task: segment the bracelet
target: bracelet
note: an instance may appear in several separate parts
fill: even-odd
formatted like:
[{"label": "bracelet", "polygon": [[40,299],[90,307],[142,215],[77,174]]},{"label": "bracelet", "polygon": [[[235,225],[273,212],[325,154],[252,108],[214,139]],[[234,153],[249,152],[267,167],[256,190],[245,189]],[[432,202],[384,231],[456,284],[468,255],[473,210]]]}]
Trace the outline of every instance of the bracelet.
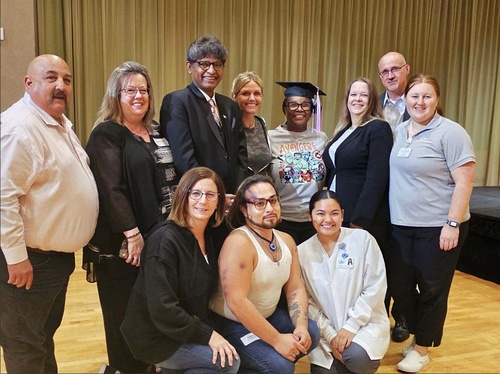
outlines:
[{"label": "bracelet", "polygon": [[127,242],[128,243],[133,243],[140,240],[140,237],[136,238],[138,239],[133,240],[125,239]]},{"label": "bracelet", "polygon": [[137,233],[136,231],[136,233],[129,236],[125,236],[125,237],[127,240],[137,236],[141,234],[139,230]]}]

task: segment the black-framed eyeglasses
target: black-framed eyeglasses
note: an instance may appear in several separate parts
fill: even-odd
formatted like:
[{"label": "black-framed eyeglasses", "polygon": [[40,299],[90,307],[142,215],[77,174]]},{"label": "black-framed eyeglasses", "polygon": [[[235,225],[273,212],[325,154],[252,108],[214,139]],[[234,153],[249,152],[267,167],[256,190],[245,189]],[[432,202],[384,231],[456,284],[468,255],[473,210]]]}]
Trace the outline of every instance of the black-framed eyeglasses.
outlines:
[{"label": "black-framed eyeglasses", "polygon": [[300,108],[299,107],[304,111],[309,112],[307,111],[311,111],[312,107],[312,103],[310,102],[296,103],[298,102],[289,102],[285,104],[285,107],[292,111],[296,111]]},{"label": "black-framed eyeglasses", "polygon": [[204,194],[204,197],[205,195],[207,201],[213,202],[218,200],[220,193],[210,191],[206,192],[204,192],[197,190],[189,190],[189,195],[191,199],[196,200],[200,200]]},{"label": "black-framed eyeglasses", "polygon": [[406,64],[403,65],[399,67],[393,67],[390,69],[383,70],[383,71],[379,73],[380,76],[384,78],[388,76],[390,73],[395,74],[400,72],[402,68],[403,68],[408,65]]},{"label": "black-framed eyeglasses", "polygon": [[220,61],[213,62],[205,61],[196,61],[196,62],[202,70],[207,71],[210,67],[211,65],[217,71],[219,71],[223,69],[224,67],[224,63]]},{"label": "black-framed eyeglasses", "polygon": [[270,202],[271,206],[278,206],[280,203],[280,198],[278,195],[274,195],[269,198],[263,198],[257,199],[253,201],[247,200],[246,201],[247,204],[253,204],[257,210],[263,210],[268,205],[266,204]]},{"label": "black-framed eyeglasses", "polygon": [[125,88],[120,90],[120,92],[122,92],[129,97],[135,97],[137,92],[139,92],[141,96],[149,96],[150,94],[150,90],[148,89],[143,88],[139,89],[133,88],[128,87],[130,88]]}]

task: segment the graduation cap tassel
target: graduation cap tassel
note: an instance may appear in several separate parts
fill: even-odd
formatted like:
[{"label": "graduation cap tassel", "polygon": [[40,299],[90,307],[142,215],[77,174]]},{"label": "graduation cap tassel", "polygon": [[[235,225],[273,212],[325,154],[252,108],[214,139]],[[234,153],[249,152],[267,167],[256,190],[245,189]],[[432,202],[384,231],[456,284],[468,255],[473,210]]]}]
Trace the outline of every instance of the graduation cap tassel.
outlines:
[{"label": "graduation cap tassel", "polygon": [[317,93],[315,107],[316,105],[315,112],[313,128],[318,131],[322,131],[322,119],[321,121],[322,115],[322,109],[320,97],[319,88],[317,88]]}]

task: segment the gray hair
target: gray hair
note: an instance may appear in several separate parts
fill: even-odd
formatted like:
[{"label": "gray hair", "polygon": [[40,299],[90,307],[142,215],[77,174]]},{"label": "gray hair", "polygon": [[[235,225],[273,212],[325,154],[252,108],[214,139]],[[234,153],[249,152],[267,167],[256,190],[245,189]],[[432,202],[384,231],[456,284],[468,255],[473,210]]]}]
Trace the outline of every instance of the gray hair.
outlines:
[{"label": "gray hair", "polygon": [[209,55],[210,55],[216,59],[220,59],[224,64],[226,61],[228,53],[227,50],[220,41],[219,39],[212,35],[202,35],[195,40],[189,47],[187,53],[186,58],[188,62],[193,63]]}]

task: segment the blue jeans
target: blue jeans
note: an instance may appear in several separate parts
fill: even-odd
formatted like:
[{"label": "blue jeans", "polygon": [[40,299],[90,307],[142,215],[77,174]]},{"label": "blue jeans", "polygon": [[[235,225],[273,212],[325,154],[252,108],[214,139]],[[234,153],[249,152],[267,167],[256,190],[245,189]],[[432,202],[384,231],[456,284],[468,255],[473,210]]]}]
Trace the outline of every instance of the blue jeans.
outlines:
[{"label": "blue jeans", "polygon": [[226,360],[225,367],[221,367],[220,356],[218,356],[216,364],[212,364],[213,352],[209,346],[185,343],[171,356],[166,360],[155,365],[167,370],[162,370],[162,372],[175,373],[237,373],[240,365],[240,360],[234,360],[231,367]]},{"label": "blue jeans", "polygon": [[[240,323],[233,321],[212,313],[215,329],[222,335],[236,348],[241,360],[240,372],[247,372],[268,373],[275,374],[294,373],[295,367],[295,363],[288,360],[279,353],[270,345],[260,339],[256,340],[245,346],[240,339],[251,332]],[[292,322],[287,310],[278,308],[267,320],[274,328],[282,334],[286,334],[293,333],[295,327]],[[312,344],[307,353],[312,351],[318,345],[320,338],[320,334],[319,329],[315,322],[309,319],[308,329],[312,342]],[[296,361],[304,356],[302,353],[297,356]]]},{"label": "blue jeans", "polygon": [[73,253],[60,253],[52,252],[45,254],[28,251],[28,257],[33,267],[33,286],[27,291],[25,287],[19,288],[13,285],[7,284],[8,272],[4,255],[0,250],[0,312],[1,316],[0,341],[4,351],[4,359],[7,372],[24,373],[58,373],[57,365],[54,352],[54,342],[53,337],[62,320],[65,305],[66,293],[70,275],[74,272],[75,262]]}]

